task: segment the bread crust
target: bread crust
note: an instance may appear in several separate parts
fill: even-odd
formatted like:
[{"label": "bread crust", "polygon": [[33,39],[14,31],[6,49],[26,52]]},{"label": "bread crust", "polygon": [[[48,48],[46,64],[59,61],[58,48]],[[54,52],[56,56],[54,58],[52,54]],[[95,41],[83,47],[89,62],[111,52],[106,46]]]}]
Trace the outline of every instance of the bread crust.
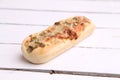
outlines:
[{"label": "bread crust", "polygon": [[[51,46],[47,46],[43,48],[39,47],[35,48],[32,52],[29,53],[27,50],[27,47],[25,45],[26,41],[30,41],[30,37],[27,37],[22,43],[22,48],[21,46],[23,54],[23,55],[29,62],[37,64],[45,63],[56,57],[61,54],[67,50],[71,48],[87,37],[91,35],[95,28],[95,26],[90,20],[85,17],[81,16],[78,16],[84,18],[87,22],[88,20],[88,23],[84,23],[84,28],[81,32],[80,30],[80,33],[77,39],[72,40],[68,39],[62,40],[58,42],[60,43],[49,45]],[[38,34],[41,32],[37,32],[39,33],[32,34],[33,36]],[[55,26],[52,26],[48,27],[48,29],[52,27],[53,27]],[[64,20],[59,21],[61,22]]]}]

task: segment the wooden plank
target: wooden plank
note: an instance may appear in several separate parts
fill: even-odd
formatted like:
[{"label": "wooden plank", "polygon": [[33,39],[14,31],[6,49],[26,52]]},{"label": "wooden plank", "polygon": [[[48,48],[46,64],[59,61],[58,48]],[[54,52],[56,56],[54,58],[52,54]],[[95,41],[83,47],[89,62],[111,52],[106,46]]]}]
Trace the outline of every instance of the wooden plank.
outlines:
[{"label": "wooden plank", "polygon": [[41,10],[48,11],[46,10],[50,11],[49,10],[66,11],[76,11],[91,12],[105,12],[116,13],[120,12],[120,4],[119,6],[120,2],[118,1],[113,1],[109,0],[103,1],[104,0],[100,1],[89,1],[81,0],[83,1],[79,0],[66,0],[54,1],[56,0],[46,1],[47,0],[42,1],[36,0],[37,1],[32,0],[28,1],[30,0],[24,0],[26,1],[22,0],[18,1],[14,0],[10,1],[6,0],[2,0],[0,3],[0,8],[13,8],[22,9]]},{"label": "wooden plank", "polygon": [[[91,47],[98,48],[96,47],[100,48],[98,47],[103,48],[120,48],[119,42],[120,40],[120,29],[100,29],[96,28],[94,32],[91,36],[84,40],[80,43],[77,45],[75,46],[84,47]],[[23,40],[24,38],[33,33],[41,31],[47,28],[47,26],[34,26],[18,25],[0,25],[0,34],[1,38],[0,39],[0,43],[18,43],[20,44]]]},{"label": "wooden plank", "polygon": [[80,13],[67,13],[51,12],[43,12],[39,11],[41,12],[27,11],[23,11],[17,10],[19,11],[15,10],[14,11],[12,10],[0,10],[0,24],[5,24],[9,23],[14,24],[27,24],[31,25],[29,24],[34,25],[52,25],[53,23],[62,19],[64,19],[74,16],[78,15],[82,15],[87,17],[92,20],[97,27],[103,27],[112,28],[110,27],[115,28],[120,28],[118,24],[119,24],[120,19],[120,15],[118,14],[96,14]]},{"label": "wooden plank", "polygon": [[15,71],[4,71],[0,70],[0,78],[6,80],[19,80],[24,79],[28,80],[26,79],[33,80],[37,79],[46,80],[119,80],[119,78],[112,78],[100,77],[96,77],[84,76],[70,75],[61,75],[63,74],[60,75],[56,74],[52,75],[44,73],[37,73],[29,72]]},{"label": "wooden plank", "polygon": [[74,71],[92,72],[109,73],[116,73],[120,74],[119,67],[120,69],[119,58],[120,54],[120,49],[101,49],[87,48],[89,49],[83,48],[73,48],[67,51],[61,55],[47,63],[39,65],[35,65],[28,62],[22,57],[21,46],[19,45],[11,45],[7,44],[2,45],[1,43],[0,48],[1,53],[0,56],[0,67],[13,68],[18,68],[35,69],[40,69],[57,70]]}]

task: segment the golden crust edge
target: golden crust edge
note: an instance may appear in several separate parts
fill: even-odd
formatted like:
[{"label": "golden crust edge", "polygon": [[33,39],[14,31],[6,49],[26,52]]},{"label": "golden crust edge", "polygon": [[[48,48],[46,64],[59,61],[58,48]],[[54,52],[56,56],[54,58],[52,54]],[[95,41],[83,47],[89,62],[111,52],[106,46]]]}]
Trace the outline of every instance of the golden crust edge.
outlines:
[{"label": "golden crust edge", "polygon": [[[53,45],[53,47],[45,48],[38,48],[32,51],[32,53],[28,53],[26,50],[25,45],[24,47],[24,43],[28,38],[25,39],[22,44],[22,49],[23,55],[28,61],[32,63],[39,64],[47,62],[57,56],[61,54],[66,51],[66,50],[70,48],[81,41],[87,37],[91,34],[92,34],[93,30],[94,31],[95,26],[91,21],[91,23],[86,26],[85,25],[85,30],[83,31],[78,39],[74,41],[67,40],[63,43],[62,44],[60,43],[62,45]],[[48,51],[49,50],[51,51]]]},{"label": "golden crust edge", "polygon": [[[77,16],[75,17],[80,17],[85,19],[90,22],[86,27],[85,25],[85,30],[83,31],[78,39],[74,41],[67,40],[63,43],[62,44],[60,43],[62,47],[60,48],[62,49],[59,48],[53,48],[57,46],[60,47],[60,45],[53,45],[53,47],[42,48],[38,48],[34,49],[31,53],[29,53],[26,51],[26,47],[24,46],[24,42],[30,38],[28,36],[22,43],[22,48],[21,46],[23,54],[23,55],[29,62],[37,64],[48,62],[50,60],[59,55],[63,52],[70,48],[84,39],[90,35],[93,31],[95,27],[95,25],[87,18],[83,16]],[[51,28],[53,26],[49,26],[47,29]],[[59,49],[61,50],[59,51],[58,49]],[[63,21],[65,20],[60,20]],[[36,32],[35,34],[37,34]],[[33,33],[32,35],[34,35]],[[52,49],[54,50],[51,50]],[[51,51],[48,51],[49,50]]]}]

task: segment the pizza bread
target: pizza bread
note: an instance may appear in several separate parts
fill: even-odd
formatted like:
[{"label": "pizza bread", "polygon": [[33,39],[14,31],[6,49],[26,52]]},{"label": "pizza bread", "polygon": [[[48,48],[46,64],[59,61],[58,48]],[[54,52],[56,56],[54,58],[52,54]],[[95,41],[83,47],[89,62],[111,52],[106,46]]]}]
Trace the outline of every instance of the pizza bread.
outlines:
[{"label": "pizza bread", "polygon": [[44,30],[30,35],[26,38],[24,40],[22,43],[22,50],[24,58],[28,60],[29,62],[37,64],[43,63],[47,62],[52,59],[64,52],[72,47],[76,44],[77,44],[84,39],[90,35],[93,31],[95,27],[95,25],[87,18],[83,16],[76,16],[74,17],[73,17],[63,20],[56,22],[51,26],[50,26],[46,29]]}]

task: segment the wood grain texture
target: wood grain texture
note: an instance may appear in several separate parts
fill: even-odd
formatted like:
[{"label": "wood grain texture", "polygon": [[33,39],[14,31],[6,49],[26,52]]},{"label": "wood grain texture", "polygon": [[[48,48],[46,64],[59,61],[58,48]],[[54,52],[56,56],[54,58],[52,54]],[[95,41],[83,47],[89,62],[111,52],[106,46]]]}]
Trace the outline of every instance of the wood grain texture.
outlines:
[{"label": "wood grain texture", "polygon": [[76,15],[80,16],[82,15],[87,17],[91,20],[93,21],[96,26],[96,27],[100,27],[104,28],[102,27],[113,28],[119,28],[120,30],[119,24],[118,26],[120,19],[120,15],[118,14],[97,14],[81,13],[69,13],[69,12],[67,13],[63,12],[65,13],[55,12],[46,12],[42,11],[38,12],[31,11],[33,12],[29,11],[13,10],[0,10],[0,24],[24,24],[39,25],[37,26],[44,25],[50,25],[54,24],[55,21],[57,21],[68,18],[72,16],[76,16]]},{"label": "wood grain texture", "polygon": [[74,71],[78,71],[95,72],[112,73],[116,73],[120,74],[119,68],[120,66],[119,62],[118,64],[120,53],[119,55],[120,50],[112,49],[105,49],[107,50],[99,49],[89,49],[83,48],[73,48],[67,51],[58,57],[45,64],[39,65],[35,65],[28,62],[23,58],[21,51],[21,46],[19,45],[14,45],[4,44],[2,45],[1,43],[0,48],[1,46],[0,50],[2,53],[0,55],[0,67],[17,68],[24,68],[33,69],[37,69],[60,70]]},{"label": "wood grain texture", "polygon": [[[57,0],[59,1],[53,0],[50,1],[44,0],[45,1],[37,0],[36,1],[32,0],[28,1],[30,0],[19,0],[21,1],[12,0],[11,2],[8,0],[2,0],[0,4],[0,7],[3,8],[14,8],[23,9],[42,10],[55,10],[60,11],[58,10],[65,11],[81,11],[85,12],[83,11],[88,12],[108,12],[113,13],[120,12],[119,7],[120,7],[119,3],[120,3],[119,1],[106,0],[106,1],[101,0],[97,1],[96,0],[90,1],[92,0],[88,1],[90,0],[87,1],[83,0]],[[32,6],[33,5],[35,6]]]}]

